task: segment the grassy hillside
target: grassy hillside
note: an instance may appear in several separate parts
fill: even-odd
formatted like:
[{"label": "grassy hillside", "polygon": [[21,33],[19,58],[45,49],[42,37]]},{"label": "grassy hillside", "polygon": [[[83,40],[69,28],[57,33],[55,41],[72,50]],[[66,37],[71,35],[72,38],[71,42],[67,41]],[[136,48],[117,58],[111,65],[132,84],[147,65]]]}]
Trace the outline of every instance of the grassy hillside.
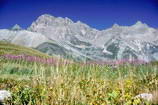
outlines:
[{"label": "grassy hillside", "polygon": [[[55,66],[60,62],[66,62],[68,61],[59,57],[51,56],[50,56],[46,54],[34,49],[21,46],[8,43],[9,42],[0,41],[0,66],[1,66],[0,70],[0,74],[1,74],[0,78],[12,78],[16,77],[16,79],[19,78],[19,79],[24,78],[22,79],[27,79],[32,76],[41,74],[41,68],[43,69],[48,68],[51,64],[51,66]],[[37,70],[38,68],[38,72]]]},{"label": "grassy hillside", "polygon": [[21,46],[8,43],[9,42],[0,41],[0,55],[9,54],[16,54],[14,55],[24,54],[34,56],[45,57],[49,57],[49,56],[36,50],[29,48],[23,47]]},{"label": "grassy hillside", "polygon": [[[136,99],[135,96],[141,93],[149,93],[153,91],[158,90],[158,69],[157,65],[145,64],[140,64],[135,65],[131,64],[118,65],[114,66],[94,64],[90,64],[74,63],[61,60],[57,61],[54,59],[44,54],[32,49],[10,44],[8,43],[0,42],[0,54],[3,55],[7,54],[14,55],[18,55],[25,54],[30,56],[23,57],[23,59],[19,58],[19,56],[0,57],[0,89],[4,89],[8,90],[12,92],[12,98],[6,101],[8,104],[17,105],[142,105],[143,103],[147,103],[147,105],[151,105],[153,103],[158,104],[156,97],[154,102],[149,102],[140,99]],[[41,58],[36,58],[36,56]]]}]

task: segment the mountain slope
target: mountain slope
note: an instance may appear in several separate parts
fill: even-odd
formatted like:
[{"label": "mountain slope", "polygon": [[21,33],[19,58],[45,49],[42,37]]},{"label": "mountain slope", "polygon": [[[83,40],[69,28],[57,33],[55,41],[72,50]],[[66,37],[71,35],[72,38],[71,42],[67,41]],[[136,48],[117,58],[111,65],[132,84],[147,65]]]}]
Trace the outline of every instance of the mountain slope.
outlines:
[{"label": "mountain slope", "polygon": [[51,55],[60,55],[66,57],[72,55],[75,59],[103,61],[121,59],[138,59],[147,61],[158,60],[158,49],[157,51],[158,45],[158,30],[150,27],[146,24],[139,21],[135,24],[131,26],[121,26],[114,24],[111,28],[100,31],[89,26],[79,21],[78,22],[74,22],[68,18],[55,17],[50,15],[45,14],[41,16],[26,30],[21,29],[18,25],[14,26],[13,29],[9,30],[6,29],[0,30],[0,40],[6,40],[10,42],[15,44],[22,45],[35,48],[43,52],[47,53]]},{"label": "mountain slope", "polygon": [[[95,29],[91,28],[87,25],[79,21],[78,22],[74,22],[68,18],[66,17],[67,18],[56,17],[49,15],[45,14],[45,15],[40,16],[36,21],[32,23],[32,25],[27,29],[34,32],[36,32],[41,33],[45,35],[50,38],[50,39],[59,41],[62,40],[63,40],[67,41],[72,40],[68,38],[75,37],[79,39],[79,40],[83,39],[82,40],[87,41],[92,40],[97,34],[95,33],[99,32]],[[86,40],[85,39],[86,37]]]},{"label": "mountain slope", "polygon": [[88,58],[79,53],[75,53],[75,51],[70,50],[72,49],[67,49],[64,47],[56,43],[52,43],[46,42],[42,44],[41,44],[37,47],[35,48],[38,50],[49,55],[58,56],[69,59],[72,59],[76,61],[83,61]]},{"label": "mountain slope", "polygon": [[15,55],[24,54],[32,56],[45,57],[45,58],[50,57],[48,55],[40,52],[40,51],[32,49],[33,48],[29,48],[21,46],[8,43],[9,42],[0,41],[0,56],[6,54],[11,54]]},{"label": "mountain slope", "polygon": [[45,42],[49,41],[45,36],[39,33],[32,32],[25,30],[14,30],[16,29],[10,30],[6,29],[2,29],[1,31],[0,29],[0,40],[6,41],[10,42],[14,44],[21,45],[28,47],[37,47],[38,45],[43,43],[44,42]]}]

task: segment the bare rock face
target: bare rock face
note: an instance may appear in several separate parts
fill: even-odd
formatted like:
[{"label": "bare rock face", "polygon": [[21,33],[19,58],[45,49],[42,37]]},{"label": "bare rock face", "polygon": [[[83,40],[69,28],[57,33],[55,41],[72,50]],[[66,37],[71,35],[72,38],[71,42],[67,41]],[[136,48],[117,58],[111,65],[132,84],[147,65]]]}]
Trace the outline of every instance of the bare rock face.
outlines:
[{"label": "bare rock face", "polygon": [[135,98],[140,98],[149,102],[155,105],[158,105],[158,91],[154,91],[150,94],[151,93],[143,93],[136,96]]},{"label": "bare rock face", "polygon": [[[150,27],[146,24],[139,21],[135,24],[131,26],[120,26],[116,24],[113,25],[113,27],[103,30],[98,30],[91,27],[86,24],[79,21],[75,22],[68,18],[56,17],[47,14],[43,14],[45,15],[40,16],[37,20],[33,22],[31,26],[26,29],[21,29],[20,25],[16,25],[11,29],[0,29],[0,40],[6,41],[11,43],[29,47],[37,48],[42,50],[42,52],[47,53],[49,52],[50,55],[57,55],[52,50],[51,53],[49,48],[47,51],[48,45],[47,47],[45,43],[50,43],[49,46],[52,45],[51,48],[55,47],[53,46],[54,43],[61,46],[63,49],[70,50],[64,56],[77,54],[77,57],[75,57],[75,60],[81,59],[86,60],[102,61],[117,60],[127,59],[131,60],[134,59],[142,60],[148,62],[153,61],[157,61],[158,59],[158,30],[154,28]],[[59,53],[58,53],[61,57],[62,56],[63,52]],[[38,48],[41,46],[42,44],[42,48]],[[57,49],[54,50],[58,50],[58,46]]]},{"label": "bare rock face", "polygon": [[4,102],[4,100],[10,98],[11,97],[11,93],[9,91],[5,90],[0,90],[0,105],[5,105]]},{"label": "bare rock face", "polygon": [[134,98],[140,98],[150,102],[152,102],[153,96],[152,94],[147,93],[143,93],[138,95]]}]

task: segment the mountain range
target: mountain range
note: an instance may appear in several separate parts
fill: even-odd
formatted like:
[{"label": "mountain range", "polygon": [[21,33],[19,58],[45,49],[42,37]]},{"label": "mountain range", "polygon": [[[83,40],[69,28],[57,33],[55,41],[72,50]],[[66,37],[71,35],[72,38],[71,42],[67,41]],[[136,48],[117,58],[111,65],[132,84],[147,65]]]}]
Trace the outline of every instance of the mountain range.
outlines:
[{"label": "mountain range", "polygon": [[114,60],[129,59],[137,59],[147,61],[154,61],[158,60],[158,30],[154,28],[150,27],[146,24],[139,21],[135,24],[131,26],[120,26],[117,24],[115,24],[110,28],[103,30],[99,30],[92,28],[86,24],[79,21],[75,22],[68,18],[56,17],[47,14],[43,14],[26,29],[22,29],[19,25],[15,25],[12,29],[0,29],[0,40],[3,40],[15,44],[33,48],[50,55],[56,55],[61,56],[67,58],[73,58],[74,60],[87,61],[85,60],[104,61]]}]

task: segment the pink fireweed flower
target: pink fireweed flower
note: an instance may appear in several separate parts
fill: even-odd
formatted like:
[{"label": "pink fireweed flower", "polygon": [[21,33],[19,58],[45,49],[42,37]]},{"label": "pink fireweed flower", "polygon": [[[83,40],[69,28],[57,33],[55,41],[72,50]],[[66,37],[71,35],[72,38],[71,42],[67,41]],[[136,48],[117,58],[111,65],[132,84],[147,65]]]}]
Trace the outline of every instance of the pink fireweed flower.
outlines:
[{"label": "pink fireweed flower", "polygon": [[36,62],[46,64],[56,64],[57,62],[55,59],[51,58],[42,58],[35,56],[30,56],[22,54],[23,55],[14,55],[10,54],[7,54],[0,56],[6,59],[15,60],[24,60],[30,62]]}]

